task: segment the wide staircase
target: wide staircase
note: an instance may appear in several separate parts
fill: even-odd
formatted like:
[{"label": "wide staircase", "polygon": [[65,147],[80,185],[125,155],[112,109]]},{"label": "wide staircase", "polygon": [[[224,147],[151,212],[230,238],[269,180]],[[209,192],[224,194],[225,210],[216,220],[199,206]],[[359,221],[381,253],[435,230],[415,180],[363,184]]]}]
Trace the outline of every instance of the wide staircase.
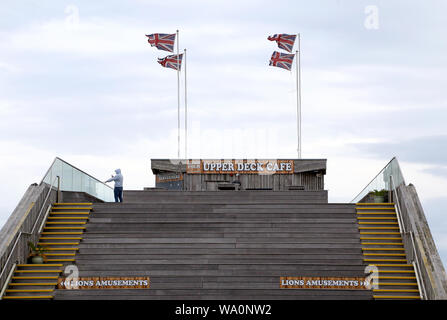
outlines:
[{"label": "wide staircase", "polygon": [[398,299],[420,299],[420,294],[414,268],[407,259],[397,218],[394,203],[358,203],[356,208],[361,242],[365,263],[378,268],[378,288],[373,289],[374,299],[381,300],[385,299],[389,300]]},{"label": "wide staircase", "polygon": [[80,242],[83,238],[84,231],[89,218],[92,203],[56,203],[52,206],[37,244],[45,248],[45,259],[43,264],[18,264],[15,269],[13,275],[2,299],[53,299],[58,279],[60,277],[65,265],[74,263],[76,254],[79,249]]},{"label": "wide staircase", "polygon": [[306,276],[311,277],[363,277],[366,264],[362,253],[355,204],[327,204],[327,192],[317,192],[227,191],[190,193],[184,192],[133,191],[124,194],[125,203],[95,203],[74,260],[82,277],[150,277],[150,289],[120,289],[56,290],[54,299],[282,299],[373,299],[373,292],[368,290],[280,289],[280,277]]},{"label": "wide staircase", "polygon": [[[18,264],[2,299],[246,299],[421,299],[413,265],[407,260],[393,203],[326,204],[327,194],[319,192],[289,192],[247,191],[187,193],[183,192],[131,191],[125,195],[126,203],[54,203],[37,244],[46,247],[46,261],[42,264]],[[279,277],[363,277],[367,265],[377,267],[378,288],[368,290],[279,289]],[[56,289],[57,281],[66,265],[77,265],[81,277],[150,277],[150,289],[108,289],[70,290]]]}]

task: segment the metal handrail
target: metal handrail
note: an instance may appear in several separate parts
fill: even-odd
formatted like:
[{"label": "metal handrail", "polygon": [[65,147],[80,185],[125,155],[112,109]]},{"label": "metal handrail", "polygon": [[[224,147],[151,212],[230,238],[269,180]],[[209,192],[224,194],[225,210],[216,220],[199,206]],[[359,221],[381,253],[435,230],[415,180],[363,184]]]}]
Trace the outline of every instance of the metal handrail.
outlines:
[{"label": "metal handrail", "polygon": [[422,286],[421,298],[425,300],[427,296],[426,293],[425,285],[422,279],[422,275],[420,269],[419,259],[418,259],[416,250],[415,249],[414,233],[410,230],[410,238],[412,243],[413,251],[413,257],[415,257],[415,259],[413,259],[413,263],[414,267],[416,270],[416,279],[418,284],[421,289]]},{"label": "metal handrail", "polygon": [[390,179],[390,186],[393,191],[394,189],[395,198],[396,196],[396,201],[394,201],[396,209],[398,220],[399,226],[402,233],[406,233],[406,229],[402,219],[401,212],[399,196],[398,197],[397,189],[394,182],[393,176],[391,174]]},{"label": "metal handrail", "polygon": [[57,175],[50,186],[49,190],[43,203],[39,213],[33,225],[33,227],[31,231],[31,233],[33,233],[45,206],[45,204],[47,201],[51,193],[53,186],[54,182],[57,178],[58,182],[57,187],[57,195],[56,202],[59,202],[60,192],[60,180],[61,180],[59,176],[58,177]]},{"label": "metal handrail", "polygon": [[[415,270],[417,284],[420,289],[420,294],[422,299],[425,300],[427,296],[426,293],[425,284],[424,284],[420,269],[420,263],[417,255],[414,238],[414,234],[411,230],[407,233],[410,235],[412,251],[413,255],[413,259],[412,263]],[[405,225],[402,218],[400,205],[400,201],[397,190],[394,181],[392,174],[390,177],[391,188],[394,192],[396,200],[394,201],[400,229],[403,234],[407,234],[406,230]]]},{"label": "metal handrail", "polygon": [[28,236],[33,234],[38,221],[39,221],[40,216],[41,216],[46,203],[50,195],[53,188],[53,184],[57,178],[58,182],[57,187],[58,185],[57,194],[57,202],[59,201],[60,185],[60,177],[56,176],[51,185],[48,192],[42,205],[42,207],[35,221],[31,230],[31,232],[25,232],[21,231],[18,236],[12,248],[4,265],[5,266],[1,272],[0,275],[0,281],[2,278],[4,273],[7,268],[5,267],[7,266],[22,235],[28,235]]}]

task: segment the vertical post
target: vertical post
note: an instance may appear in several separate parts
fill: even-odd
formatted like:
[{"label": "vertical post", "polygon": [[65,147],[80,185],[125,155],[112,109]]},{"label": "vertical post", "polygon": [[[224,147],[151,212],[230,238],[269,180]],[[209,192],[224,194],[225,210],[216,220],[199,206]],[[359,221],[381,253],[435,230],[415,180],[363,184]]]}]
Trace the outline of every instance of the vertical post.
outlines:
[{"label": "vertical post", "polygon": [[[391,203],[393,202],[393,196],[392,181],[391,183],[392,176],[390,176],[389,179],[389,185],[388,198],[388,202]],[[394,191],[397,192],[397,191],[398,190]]]},{"label": "vertical post", "polygon": [[300,61],[300,34],[299,32],[297,36],[298,38],[298,49],[296,52],[296,58],[297,80],[296,78],[297,86],[297,143],[297,147],[298,159],[301,159],[301,154],[302,150],[301,143],[301,82]]},{"label": "vertical post", "polygon": [[[60,182],[60,176],[57,176],[57,194],[56,203],[59,203],[61,201],[61,197]],[[50,187],[52,187],[51,185]]]},{"label": "vertical post", "polygon": [[184,93],[185,97],[185,130],[184,128],[185,132],[185,159],[187,159],[187,146],[188,142],[187,135],[187,74],[186,47],[184,50],[184,74],[185,80],[184,78],[185,85],[185,89]]},{"label": "vertical post", "polygon": [[178,159],[180,159],[180,70],[179,51],[179,30],[176,30],[177,50],[177,66],[178,64],[177,73],[177,82],[178,86],[177,90],[178,100]]}]

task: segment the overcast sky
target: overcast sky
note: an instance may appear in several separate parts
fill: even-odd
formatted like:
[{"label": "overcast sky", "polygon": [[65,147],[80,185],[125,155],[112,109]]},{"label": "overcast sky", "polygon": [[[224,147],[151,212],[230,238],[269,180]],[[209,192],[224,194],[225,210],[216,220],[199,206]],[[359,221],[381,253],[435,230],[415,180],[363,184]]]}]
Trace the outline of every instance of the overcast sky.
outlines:
[{"label": "overcast sky", "polygon": [[124,172],[126,189],[138,189],[155,184],[150,169],[150,158],[177,158],[177,76],[175,71],[161,67],[156,61],[168,53],[151,48],[144,34],[180,32],[180,50],[187,48],[189,141],[188,158],[296,158],[296,74],[267,65],[272,52],[279,49],[266,36],[278,33],[301,33],[303,158],[328,158],[326,184],[331,202],[349,202],[394,155],[398,157],[406,180],[416,186],[443,261],[447,264],[447,221],[444,217],[447,198],[447,95],[446,91],[447,41],[445,36],[447,4],[444,0],[411,1],[399,0],[237,1],[159,1],[145,0],[123,1],[2,1],[0,7],[0,160],[2,168],[0,226],[5,222],[30,183],[40,181],[54,158],[58,156],[104,181],[118,166]]}]

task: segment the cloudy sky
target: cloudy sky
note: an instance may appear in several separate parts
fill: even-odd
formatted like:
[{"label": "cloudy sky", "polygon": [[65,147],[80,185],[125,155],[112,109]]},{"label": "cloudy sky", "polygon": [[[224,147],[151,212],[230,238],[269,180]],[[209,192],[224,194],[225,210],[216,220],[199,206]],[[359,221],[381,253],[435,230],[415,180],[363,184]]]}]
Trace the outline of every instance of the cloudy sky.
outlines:
[{"label": "cloudy sky", "polygon": [[[265,38],[275,33],[301,33],[303,158],[328,158],[326,185],[332,202],[349,202],[394,155],[398,157],[406,180],[416,186],[443,261],[447,264],[447,221],[444,208],[447,200],[447,95],[446,90],[447,40],[445,36],[447,4],[444,0],[413,1],[407,0],[328,0],[306,1],[217,0],[161,1],[144,0],[124,1],[0,1],[0,162],[2,170],[0,225],[5,222],[30,183],[39,182],[56,155],[104,181],[119,166],[125,175],[125,189],[138,189],[155,184],[150,169],[150,158],[177,157],[177,76],[174,70],[162,68],[156,61],[167,54],[149,46],[144,34],[180,32],[180,50],[187,49],[188,121],[189,131],[188,158],[296,158],[296,73],[268,66],[268,59],[277,46]],[[181,157],[185,155],[182,135]],[[185,84],[182,72],[181,87]]]}]

